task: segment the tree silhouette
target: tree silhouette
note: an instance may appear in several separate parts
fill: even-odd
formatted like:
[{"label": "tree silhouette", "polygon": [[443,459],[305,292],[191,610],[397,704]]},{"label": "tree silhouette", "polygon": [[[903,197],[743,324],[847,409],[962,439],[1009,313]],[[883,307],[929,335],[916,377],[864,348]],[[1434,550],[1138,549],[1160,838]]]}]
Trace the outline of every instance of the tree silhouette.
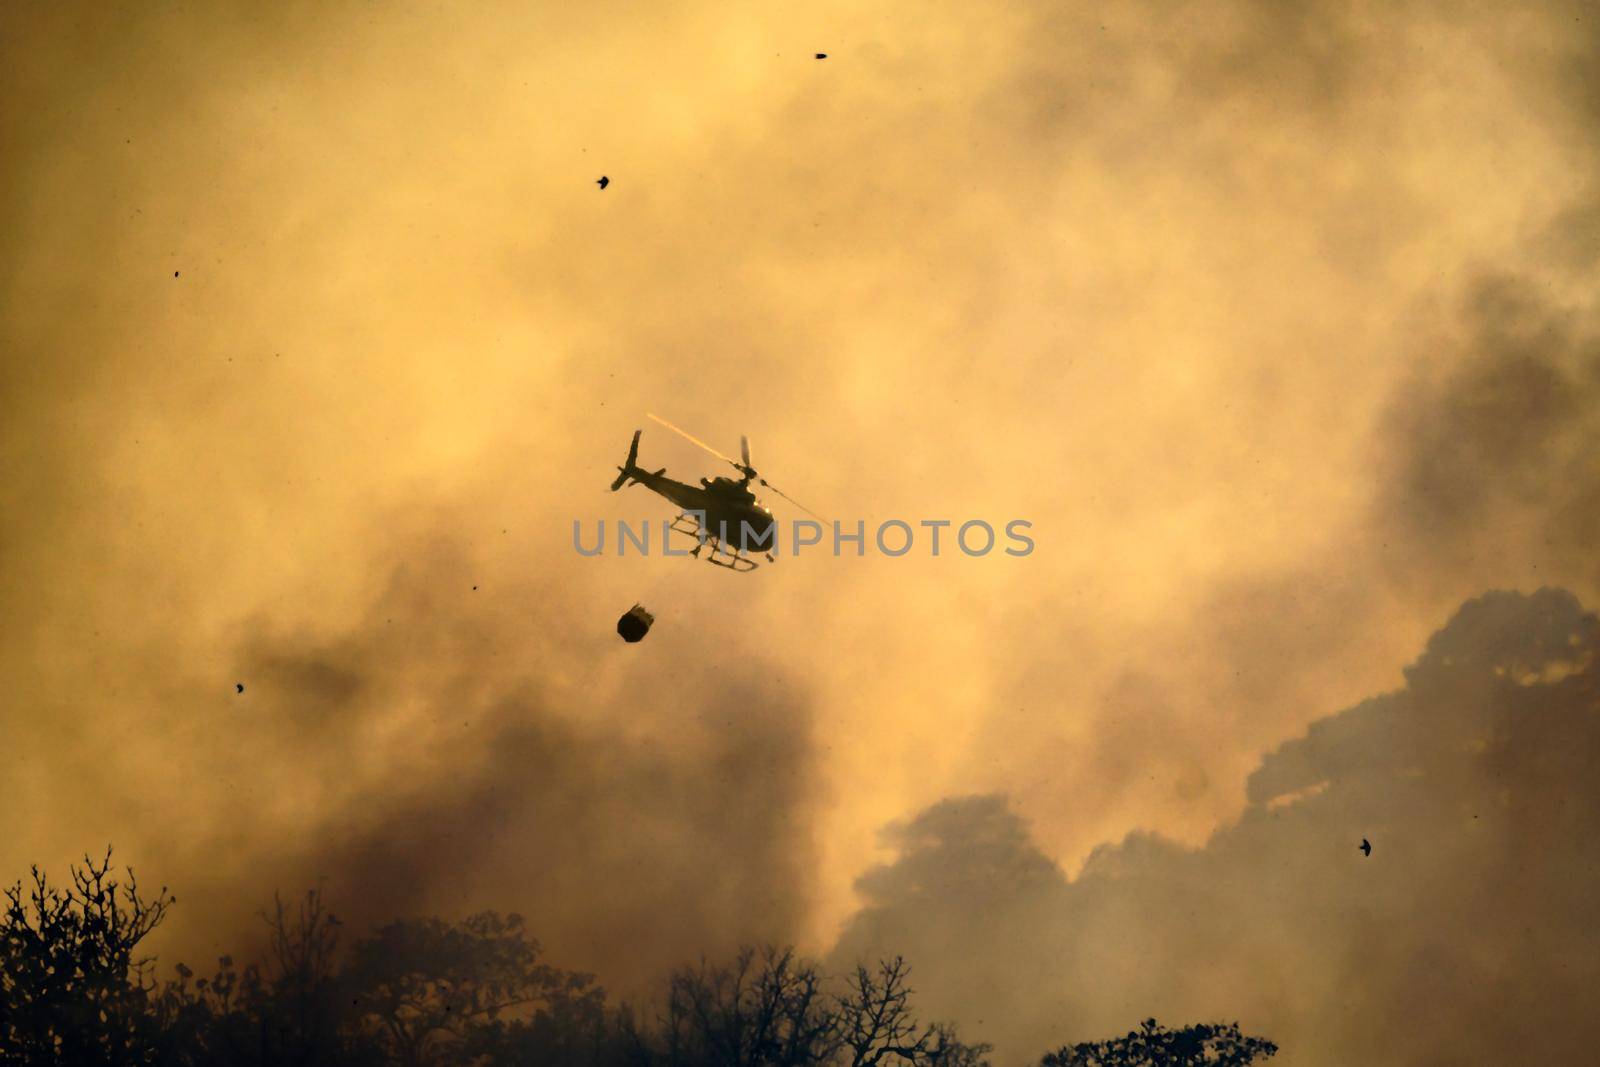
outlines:
[{"label": "tree silhouette", "polygon": [[1244,1067],[1274,1055],[1279,1049],[1270,1040],[1242,1035],[1236,1023],[1194,1025],[1175,1030],[1160,1027],[1154,1018],[1143,1021],[1139,1029],[1120,1038],[1067,1046],[1042,1058],[1040,1067]]},{"label": "tree silhouette", "polygon": [[808,1064],[835,1067],[984,1067],[988,1046],[963,1044],[952,1025],[918,1023],[911,1006],[907,964],[899,958],[880,962],[874,970],[861,965],[842,983],[831,982],[814,964],[797,958],[792,948],[742,948],[729,963],[680,969],[671,978],[666,1011],[655,1034],[638,1036],[638,1059],[667,1067],[692,1064],[713,1067],[801,1067]]},{"label": "tree silhouette", "polygon": [[531,1015],[539,1009],[569,1011],[571,1001],[599,997],[590,976],[562,971],[539,962],[540,946],[526,934],[521,916],[483,912],[454,925],[439,919],[393,921],[354,946],[342,977],[362,1024],[393,1062],[410,1066],[464,1062],[473,1052],[470,1033],[508,1013]]},{"label": "tree silhouette", "polygon": [[[743,947],[728,962],[681,967],[666,981],[660,1014],[643,1023],[630,1006],[611,1007],[591,976],[548,965],[520,916],[483,912],[454,923],[440,918],[395,920],[343,947],[339,922],[315,890],[291,905],[278,895],[262,914],[270,933],[264,961],[239,968],[225,955],[208,977],[179,962],[173,978],[158,988],[138,948],[175,902],[164,888],[152,898],[141,893],[130,869],[121,880],[112,877],[109,850],[103,860],[72,868],[68,886],[54,887],[36,867],[27,891],[20,882],[8,890],[0,931],[0,1064],[171,1065],[175,1067],[452,1067],[535,1064],[545,1067],[988,1067],[988,1045],[964,1043],[952,1025],[918,1019],[905,959],[894,957],[834,979],[787,947]],[[1170,1032],[1149,1021],[1125,1039],[1067,1047],[1044,1057],[1042,1067],[1241,1067],[1275,1053],[1275,1044],[1239,1034],[1237,1026],[1198,1026]]]},{"label": "tree silhouette", "polygon": [[150,959],[135,956],[141,942],[160,923],[174,900],[163,886],[153,898],[142,895],[131,867],[122,882],[111,873],[111,849],[99,863],[86,856],[84,866],[69,868],[69,885],[53,887],[37,866],[31,869],[32,885],[25,891],[20,881],[5,890],[5,910],[0,922],[0,1051],[11,1061],[87,1064],[132,1064],[156,1062],[159,1030],[149,1009],[154,984],[149,975]]},{"label": "tree silhouette", "polygon": [[838,1002],[839,1041],[849,1067],[878,1067],[882,1065],[935,1065],[939,1067],[976,1067],[989,1050],[988,1045],[968,1046],[961,1043],[952,1026],[940,1023],[920,1027],[910,1008],[909,967],[899,956],[880,962],[874,972],[859,964]]},{"label": "tree silhouette", "polygon": [[387,1063],[381,1047],[357,1026],[357,1014],[345,990],[346,983],[337,966],[339,920],[327,910],[319,892],[312,890],[292,909],[276,894],[272,910],[260,913],[270,932],[266,965],[251,964],[238,972],[231,956],[219,957],[217,971],[209,978],[196,978],[190,968],[180,962],[176,967],[177,980],[168,983],[156,1005],[164,1026],[166,1063],[253,1065],[295,1064],[306,1067]]},{"label": "tree silhouette", "polygon": [[729,964],[712,965],[703,960],[696,968],[681,968],[671,976],[661,1036],[650,1060],[672,1065],[702,1064],[708,1067],[789,1067],[826,1062],[836,1046],[836,1015],[822,988],[822,977],[814,965],[797,959],[791,948],[741,948]]}]

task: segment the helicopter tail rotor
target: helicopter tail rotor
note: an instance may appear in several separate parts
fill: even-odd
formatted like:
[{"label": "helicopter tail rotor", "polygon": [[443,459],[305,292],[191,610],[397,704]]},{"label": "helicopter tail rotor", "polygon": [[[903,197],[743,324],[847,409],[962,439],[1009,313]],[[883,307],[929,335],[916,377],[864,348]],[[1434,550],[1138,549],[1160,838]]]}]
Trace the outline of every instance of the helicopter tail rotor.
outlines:
[{"label": "helicopter tail rotor", "polygon": [[635,430],[626,461],[624,466],[618,468],[619,474],[610,487],[613,492],[618,491],[637,470],[636,462],[640,438],[643,430]]}]

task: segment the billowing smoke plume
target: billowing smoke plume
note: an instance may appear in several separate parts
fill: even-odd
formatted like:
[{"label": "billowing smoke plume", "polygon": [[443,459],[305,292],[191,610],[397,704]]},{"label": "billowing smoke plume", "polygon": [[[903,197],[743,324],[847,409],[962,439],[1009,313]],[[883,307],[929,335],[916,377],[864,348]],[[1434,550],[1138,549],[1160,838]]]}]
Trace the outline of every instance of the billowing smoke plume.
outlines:
[{"label": "billowing smoke plume", "polygon": [[[1003,804],[951,801],[907,822],[893,843],[926,860],[863,882],[881,917],[943,907],[956,870],[1002,914],[1042,916],[976,937],[965,909],[952,915],[924,977],[961,949],[979,1037],[1101,1036],[1168,1007],[1254,1016],[1286,1044],[1351,1049],[1386,1025],[1305,1036],[1283,989],[1336,1006],[1386,994],[1389,925],[1280,949],[1296,875],[1214,861],[1230,838],[1335,803],[1316,745],[1259,762],[1319,716],[1386,688],[1441,618],[1484,589],[1567,587],[1590,604],[1600,592],[1596,344],[1600,27],[1585,1],[1553,0],[1508,12],[1448,3],[1243,0],[718,4],[362,3],[0,7],[0,679],[0,879],[104,845],[180,894],[161,954],[239,951],[263,897],[320,882],[351,921],[392,912],[522,911],[556,960],[621,986],[745,936],[833,943],[881,824],[953,796],[1003,794],[1030,825],[1035,853]],[[641,490],[604,491],[645,411],[657,411],[728,450],[748,431],[764,474],[839,519],[1029,518],[1039,547],[1027,560],[788,558],[741,584],[676,560],[577,559],[571,519],[663,519],[671,507]],[[1154,1004],[1142,980],[1192,941],[1234,915],[1233,950],[1177,976]],[[727,468],[647,430],[640,459],[689,480]],[[1331,864],[1370,832],[1377,850],[1356,876],[1395,870],[1394,828],[1326,828]],[[1111,932],[1039,959],[1068,897]],[[659,618],[650,638],[623,655],[612,620],[639,599]],[[1179,915],[1118,911],[1110,867]],[[1496,864],[1548,862],[1509,835],[1484,845]],[[1096,845],[1149,828],[1068,878]],[[1390,766],[1337,760],[1338,783]]]},{"label": "billowing smoke plume", "polygon": [[1249,803],[1241,817],[1194,850],[1146,833],[1100,848],[1070,881],[1038,851],[1002,796],[975,796],[945,801],[890,832],[900,858],[860,880],[867,903],[835,949],[840,961],[894,947],[916,961],[919,992],[938,1010],[982,1026],[1013,1059],[1062,1043],[1122,1031],[1149,1014],[1169,1021],[1234,1018],[1280,1042],[1291,1064],[1577,1062],[1600,1040],[1593,992],[1600,977],[1600,934],[1592,920],[1592,902],[1600,891],[1600,621],[1563,590],[1543,589],[1533,595],[1493,592],[1465,604],[1406,671],[1406,686],[1320,720],[1264,758],[1249,782]]},{"label": "billowing smoke plume", "polygon": [[[633,993],[682,960],[730,951],[743,940],[793,940],[803,927],[814,857],[809,814],[818,802],[810,707],[803,691],[774,690],[759,659],[719,672],[673,662],[689,656],[693,634],[656,634],[636,657],[605,627],[572,628],[573,598],[537,580],[510,575],[507,588],[470,585],[474,574],[493,573],[450,542],[396,535],[401,563],[361,618],[330,635],[287,632],[255,621],[245,627],[235,671],[249,682],[219,721],[192,727],[193,740],[219,762],[204,770],[233,784],[226,807],[194,820],[195,836],[173,837],[141,865],[202,872],[181,885],[169,944],[192,952],[202,931],[221,949],[245,948],[264,928],[250,917],[263,897],[320,887],[329,906],[356,930],[396,916],[461,915],[487,907],[523,914],[556,961],[597,971],[616,992]],[[282,769],[270,788],[254,777],[257,760]],[[503,615],[525,616],[519,628]]]}]

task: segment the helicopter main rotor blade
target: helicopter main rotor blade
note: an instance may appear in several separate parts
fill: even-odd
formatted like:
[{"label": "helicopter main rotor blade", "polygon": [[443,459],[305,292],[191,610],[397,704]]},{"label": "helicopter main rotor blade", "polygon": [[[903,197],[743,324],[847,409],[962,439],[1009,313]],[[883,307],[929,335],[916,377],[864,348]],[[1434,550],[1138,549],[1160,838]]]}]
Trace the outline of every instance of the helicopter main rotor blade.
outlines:
[{"label": "helicopter main rotor blade", "polygon": [[750,463],[748,440],[747,435],[741,435],[741,448],[742,464],[659,416],[646,412],[649,418],[671,430],[716,457],[728,463],[749,478],[754,477],[764,488],[769,489],[790,503],[821,521],[822,516],[799,502],[759,476]]},{"label": "helicopter main rotor blade", "polygon": [[704,450],[738,469],[742,469],[738,462],[666,420],[647,412],[647,417],[675,432]]},{"label": "helicopter main rotor blade", "polygon": [[765,488],[770,490],[797,507],[821,521],[822,516],[799,502],[765,480],[758,478],[759,483]]}]

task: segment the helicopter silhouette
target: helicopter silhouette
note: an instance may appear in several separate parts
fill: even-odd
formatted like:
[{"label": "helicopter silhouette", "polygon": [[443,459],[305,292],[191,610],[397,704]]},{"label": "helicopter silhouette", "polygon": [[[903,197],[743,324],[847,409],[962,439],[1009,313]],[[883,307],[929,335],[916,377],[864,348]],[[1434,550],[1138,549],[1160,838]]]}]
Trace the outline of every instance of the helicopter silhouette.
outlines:
[{"label": "helicopter silhouette", "polygon": [[768,562],[776,562],[772,550],[777,545],[777,527],[771,511],[760,502],[750,485],[753,481],[814,516],[816,514],[765,480],[751,464],[748,438],[741,434],[741,462],[735,460],[660,417],[647,413],[648,417],[734,467],[743,476],[737,480],[728,477],[704,478],[695,486],[666,477],[666,467],[652,472],[638,466],[636,461],[642,430],[635,430],[626,460],[610,489],[615,492],[628,484],[641,484],[684,509],[668,528],[673,531],[693,535],[698,543],[689,555],[699,559],[702,550],[710,548],[705,560],[738,573],[749,573],[760,565],[748,554],[755,549],[763,552]]}]

